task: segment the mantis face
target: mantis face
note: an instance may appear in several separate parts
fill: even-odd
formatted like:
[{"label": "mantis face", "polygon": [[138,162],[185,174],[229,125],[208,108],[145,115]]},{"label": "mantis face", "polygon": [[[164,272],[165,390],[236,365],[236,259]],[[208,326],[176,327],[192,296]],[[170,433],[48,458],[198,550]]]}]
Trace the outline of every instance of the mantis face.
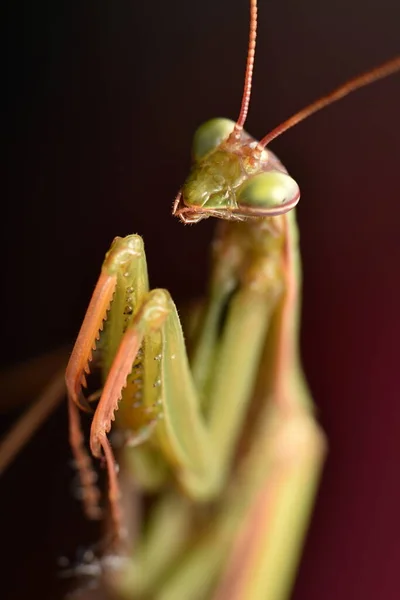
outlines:
[{"label": "mantis face", "polygon": [[199,127],[195,134],[193,146],[194,165],[175,202],[174,213],[184,221],[192,223],[211,216],[232,220],[240,220],[281,215],[293,208],[300,199],[300,191],[298,185],[287,173],[286,169],[272,152],[258,149],[256,140],[242,130],[236,131],[234,122],[227,119],[212,119]]}]

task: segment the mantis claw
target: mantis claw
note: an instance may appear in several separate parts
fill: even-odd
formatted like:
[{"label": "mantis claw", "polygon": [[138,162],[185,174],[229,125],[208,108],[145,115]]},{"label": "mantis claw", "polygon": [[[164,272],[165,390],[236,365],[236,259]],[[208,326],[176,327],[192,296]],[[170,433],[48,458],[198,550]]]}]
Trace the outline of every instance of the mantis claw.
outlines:
[{"label": "mantis claw", "polygon": [[110,276],[106,271],[102,270],[87,311],[67,367],[65,377],[68,394],[71,399],[81,410],[91,413],[92,411],[82,392],[82,387],[87,387],[85,372],[90,373],[89,361],[91,360],[93,347],[96,347],[96,340],[103,326],[114,292],[116,285],[116,276]]},{"label": "mantis claw", "polygon": [[[76,397],[74,401],[76,405],[77,405],[79,409],[88,414],[92,414],[93,410],[88,401],[85,397],[82,391],[80,390]],[[87,387],[86,383],[86,379],[84,385],[82,382],[82,386],[86,388]]]}]

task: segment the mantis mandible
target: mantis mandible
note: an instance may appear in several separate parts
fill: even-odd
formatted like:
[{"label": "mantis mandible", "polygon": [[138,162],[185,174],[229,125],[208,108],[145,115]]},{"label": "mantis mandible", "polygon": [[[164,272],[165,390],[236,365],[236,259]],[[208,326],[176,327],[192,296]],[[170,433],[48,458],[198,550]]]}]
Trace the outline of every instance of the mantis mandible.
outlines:
[{"label": "mantis mandible", "polygon": [[[243,131],[249,105],[256,42],[257,2],[250,0],[250,38],[242,102],[238,120],[212,119],[197,130],[193,144],[194,166],[173,205],[173,213],[185,223],[194,223],[211,216],[220,219],[213,248],[213,263],[208,296],[187,327],[188,356],[180,320],[174,303],[167,290],[149,290],[144,244],[139,235],[116,238],[108,252],[66,371],[71,444],[82,484],[84,505],[88,517],[97,518],[101,513],[94,471],[83,442],[78,409],[90,411],[90,399],[83,395],[92,352],[104,326],[100,346],[103,386],[91,425],[90,448],[93,456],[106,462],[109,485],[108,492],[112,526],[118,550],[127,557],[116,586],[125,597],[245,599],[258,600],[284,600],[290,593],[325,453],[325,439],[315,419],[311,397],[300,364],[298,340],[301,277],[295,211],[300,195],[299,187],[267,146],[273,139],[302,120],[350,92],[400,69],[399,57],[355,79],[301,111],[258,141]],[[146,494],[154,496],[136,540],[131,540],[126,505],[110,438],[117,449],[124,476],[135,480],[135,504]]]}]

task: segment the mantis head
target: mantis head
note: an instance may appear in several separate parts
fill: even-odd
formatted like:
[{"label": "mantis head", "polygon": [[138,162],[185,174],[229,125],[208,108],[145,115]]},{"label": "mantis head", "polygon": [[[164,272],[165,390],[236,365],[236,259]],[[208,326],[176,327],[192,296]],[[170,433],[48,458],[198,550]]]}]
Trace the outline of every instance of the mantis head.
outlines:
[{"label": "mantis head", "polygon": [[194,163],[191,171],[178,196],[174,213],[185,222],[196,222],[210,216],[233,220],[276,216],[285,213],[296,205],[300,197],[299,187],[273,153],[257,147],[257,142],[243,130],[235,131],[236,123],[228,119],[217,118],[209,121],[200,126],[195,133],[193,145],[193,153]]},{"label": "mantis head", "polygon": [[296,113],[258,141],[247,134],[243,129],[249,108],[256,41],[257,13],[257,0],[250,0],[250,30],[244,88],[239,116],[236,122],[226,119],[212,119],[199,127],[195,134],[193,148],[194,165],[187,179],[174,202],[173,213],[186,223],[193,223],[212,216],[230,220],[241,220],[280,216],[293,209],[300,199],[300,191],[296,182],[288,175],[286,170],[274,154],[265,148],[275,138],[316,112],[335,102],[349,93],[400,70],[400,57],[395,58],[368,72],[353,79]]}]

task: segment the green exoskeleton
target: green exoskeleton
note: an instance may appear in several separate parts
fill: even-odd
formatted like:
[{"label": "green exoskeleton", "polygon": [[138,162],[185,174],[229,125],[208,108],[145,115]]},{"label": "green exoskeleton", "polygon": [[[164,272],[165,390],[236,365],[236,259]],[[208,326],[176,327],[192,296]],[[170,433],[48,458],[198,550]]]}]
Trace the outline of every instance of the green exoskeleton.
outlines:
[{"label": "green exoskeleton", "polygon": [[[295,209],[300,197],[299,187],[267,145],[272,139],[310,114],[359,87],[400,69],[399,58],[355,79],[300,112],[258,142],[243,130],[249,104],[255,48],[257,13],[256,0],[251,0],[250,39],[242,105],[238,120],[214,119],[200,127],[194,137],[192,170],[174,202],[173,213],[187,224],[212,216],[219,219],[212,255],[212,268],[207,297],[198,310],[190,316],[185,339],[175,304],[166,289],[149,290],[145,253],[142,239],[137,234],[115,239],[103,263],[102,270],[67,369],[71,444],[80,475],[87,516],[100,517],[99,496],[91,463],[79,425],[79,409],[91,410],[82,390],[92,351],[104,325],[100,346],[103,387],[91,424],[90,447],[93,456],[107,463],[111,525],[115,540],[111,552],[120,556],[119,568],[109,571],[108,582],[122,598],[193,599],[283,600],[289,598],[325,452],[325,439],[314,417],[313,405],[301,367],[298,348],[301,275]],[[114,454],[118,454],[119,474]]]}]

